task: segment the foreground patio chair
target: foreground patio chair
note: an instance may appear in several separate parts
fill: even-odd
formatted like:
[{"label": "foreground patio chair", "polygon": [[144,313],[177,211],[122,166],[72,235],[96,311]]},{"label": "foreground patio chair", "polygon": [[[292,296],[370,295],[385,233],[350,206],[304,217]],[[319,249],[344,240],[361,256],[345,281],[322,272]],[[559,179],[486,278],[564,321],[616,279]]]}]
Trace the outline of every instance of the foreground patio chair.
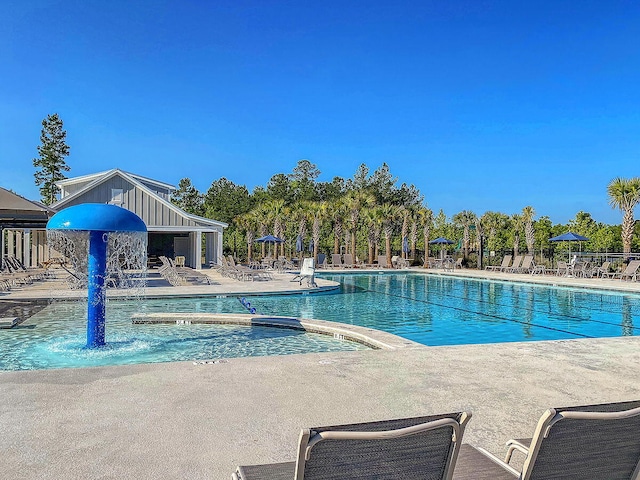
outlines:
[{"label": "foreground patio chair", "polygon": [[286,480],[407,479],[451,479],[466,424],[471,417],[470,413],[461,412],[449,414],[307,429],[303,429],[300,436],[296,461],[274,464],[247,466],[240,466],[232,476],[232,480]]},{"label": "foreground patio chair", "polygon": [[342,256],[339,254],[332,254],[332,260],[331,267],[334,268],[338,268],[338,267],[342,268],[343,265],[342,260]]},{"label": "foreground patio chair", "polygon": [[[484,450],[465,445],[460,454],[455,479],[493,480],[508,478],[550,480],[554,479],[571,480],[634,480],[640,477],[640,401],[553,409],[547,410],[539,420],[532,439],[509,441],[507,454],[504,463]],[[521,472],[508,464],[515,450],[526,456]],[[511,477],[504,477],[507,472]]]}]

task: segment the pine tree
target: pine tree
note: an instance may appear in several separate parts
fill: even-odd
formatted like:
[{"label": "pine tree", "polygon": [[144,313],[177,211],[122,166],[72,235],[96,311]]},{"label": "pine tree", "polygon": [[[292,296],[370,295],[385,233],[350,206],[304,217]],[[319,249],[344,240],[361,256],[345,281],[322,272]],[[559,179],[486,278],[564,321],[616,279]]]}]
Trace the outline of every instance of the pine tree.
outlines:
[{"label": "pine tree", "polygon": [[40,157],[33,159],[33,166],[40,169],[34,173],[35,180],[35,184],[40,187],[41,200],[44,204],[49,205],[55,202],[58,188],[54,183],[67,178],[62,172],[71,170],[65,161],[65,157],[69,155],[69,147],[66,143],[66,132],[63,128],[63,122],[56,112],[42,121],[42,128],[40,137],[41,143],[37,148]]}]

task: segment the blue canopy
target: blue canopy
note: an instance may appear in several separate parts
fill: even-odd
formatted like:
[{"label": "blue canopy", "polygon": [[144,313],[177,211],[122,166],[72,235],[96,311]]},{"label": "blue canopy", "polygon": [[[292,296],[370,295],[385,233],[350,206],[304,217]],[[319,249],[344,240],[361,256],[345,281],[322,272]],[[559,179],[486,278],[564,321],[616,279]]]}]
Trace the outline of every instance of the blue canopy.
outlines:
[{"label": "blue canopy", "polygon": [[260,243],[264,242],[268,242],[281,243],[285,241],[283,240],[270,234],[263,237],[256,239],[256,242],[260,242]]},{"label": "blue canopy", "polygon": [[50,218],[46,228],[50,230],[100,231],[109,232],[146,232],[147,228],[143,220],[139,218],[136,214],[128,210],[118,206],[109,204],[99,204],[88,203],[76,205],[63,209]]},{"label": "blue canopy", "polygon": [[568,232],[563,234],[549,239],[549,241],[553,242],[566,241],[589,241],[589,238],[583,236],[572,232]]},{"label": "blue canopy", "polygon": [[430,241],[429,240],[429,244],[451,244],[456,243],[452,241],[442,237],[439,237],[435,239]]}]

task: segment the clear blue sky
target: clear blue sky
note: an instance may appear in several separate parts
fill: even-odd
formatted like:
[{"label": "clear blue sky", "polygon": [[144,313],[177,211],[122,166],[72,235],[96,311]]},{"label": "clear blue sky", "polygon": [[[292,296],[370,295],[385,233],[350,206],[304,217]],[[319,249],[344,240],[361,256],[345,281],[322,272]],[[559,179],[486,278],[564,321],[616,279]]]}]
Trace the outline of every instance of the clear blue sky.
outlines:
[{"label": "clear blue sky", "polygon": [[640,176],[640,3],[634,0],[570,1],[327,1],[319,2],[254,0],[177,1],[5,0],[0,9],[0,185],[33,199],[40,198],[32,176],[42,118],[57,111],[68,130],[70,177],[117,167],[176,185],[185,176],[202,192],[221,175],[248,188],[265,184],[274,173],[290,173],[299,159],[308,158],[321,169],[321,180],[352,176],[362,162],[373,170],[386,161],[400,182],[415,183],[435,212],[442,208],[450,216],[462,210],[516,213],[528,204],[557,223],[565,223],[583,209],[600,221],[619,224],[622,215],[609,207],[605,188],[612,178]]}]

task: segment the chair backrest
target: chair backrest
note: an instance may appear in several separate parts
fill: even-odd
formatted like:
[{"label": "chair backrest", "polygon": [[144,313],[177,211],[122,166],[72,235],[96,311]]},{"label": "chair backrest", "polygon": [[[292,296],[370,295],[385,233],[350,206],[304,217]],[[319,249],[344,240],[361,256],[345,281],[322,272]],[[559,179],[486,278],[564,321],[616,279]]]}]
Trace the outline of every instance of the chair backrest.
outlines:
[{"label": "chair backrest", "polygon": [[520,479],[527,480],[561,479],[566,480],[589,479],[593,480],[636,479],[640,473],[640,401],[564,408],[550,409],[543,415],[538,423]]},{"label": "chair backrest", "polygon": [[386,480],[414,478],[451,479],[466,424],[471,416],[468,412],[441,415],[307,429],[303,430],[300,437],[295,476],[295,480],[333,480],[377,478]]},{"label": "chair backrest", "polygon": [[634,274],[638,269],[640,266],[640,260],[632,260],[634,261],[630,261],[623,273],[626,275],[630,274]]},{"label": "chair backrest", "polygon": [[322,253],[318,253],[317,257],[318,259],[318,267],[326,265],[326,255]]},{"label": "chair backrest", "polygon": [[346,266],[353,266],[354,261],[353,260],[353,255],[351,254],[347,254],[345,253],[343,257],[344,257],[344,260],[343,265]]},{"label": "chair backrest", "polygon": [[501,267],[504,268],[508,267],[511,265],[511,261],[513,257],[512,255],[505,255],[502,260]]},{"label": "chair backrest", "polygon": [[531,268],[533,263],[534,257],[531,255],[525,255],[522,262],[521,268],[526,269],[527,269]]},{"label": "chair backrest", "polygon": [[523,256],[521,255],[517,255],[514,259],[511,268],[520,268],[521,264],[522,264]]},{"label": "chair backrest", "polygon": [[385,267],[387,266],[387,260],[386,255],[379,255],[378,258],[378,266]]},{"label": "chair backrest", "polygon": [[600,267],[598,267],[601,272],[608,272],[610,267],[611,263],[610,261],[604,261]]},{"label": "chair backrest", "polygon": [[314,259],[312,258],[304,258],[300,272],[301,277],[313,276],[315,272],[314,263]]},{"label": "chair backrest", "polygon": [[332,254],[332,265],[338,265],[342,266],[342,262],[341,255],[339,254]]}]

